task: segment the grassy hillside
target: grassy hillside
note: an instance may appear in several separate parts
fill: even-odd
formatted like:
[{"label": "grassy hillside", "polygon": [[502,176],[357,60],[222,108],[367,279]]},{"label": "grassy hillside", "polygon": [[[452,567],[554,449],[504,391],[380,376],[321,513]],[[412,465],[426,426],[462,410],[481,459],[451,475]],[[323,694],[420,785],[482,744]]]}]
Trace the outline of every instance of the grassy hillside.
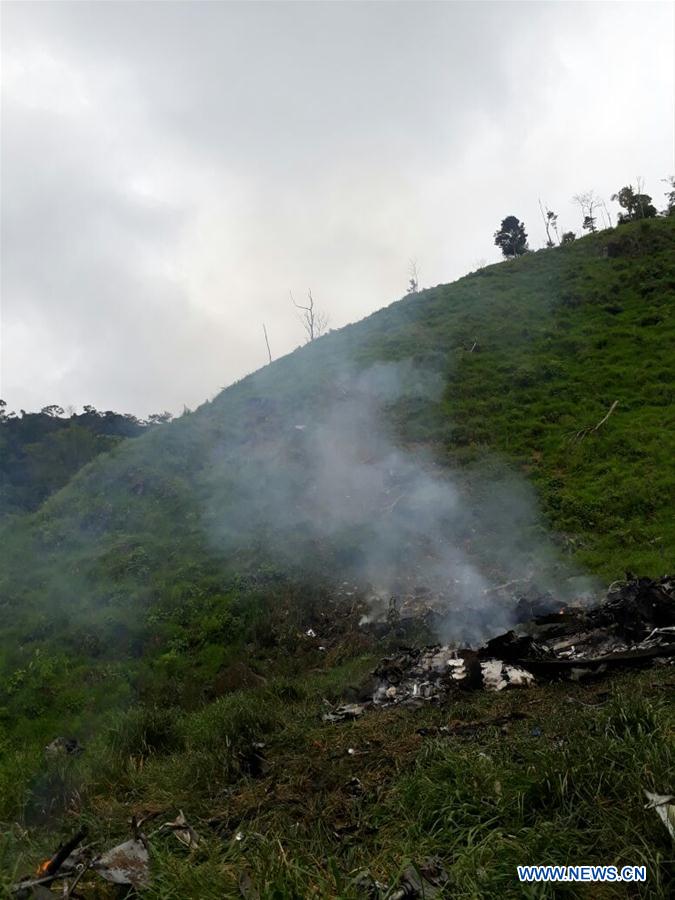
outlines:
[{"label": "grassy hillside", "polygon": [[[30,858],[31,845],[11,823],[28,823],[35,852],[49,846],[73,817],[85,817],[100,838],[122,833],[129,808],[180,806],[201,821],[223,815],[226,842],[215,836],[199,860],[206,891],[194,893],[194,864],[161,847],[163,885],[157,896],[231,896],[244,861],[232,835],[242,822],[260,844],[248,845],[256,882],[274,896],[349,895],[344,873],[371,860],[383,878],[421,851],[451,853],[460,896],[522,896],[508,887],[513,860],[560,859],[553,851],[563,828],[570,852],[593,848],[593,862],[648,860],[660,878],[655,896],[664,896],[673,873],[661,866],[667,847],[655,818],[639,815],[649,846],[631,841],[639,785],[663,791],[672,756],[672,710],[663,703],[659,685],[646,700],[651,676],[616,681],[606,715],[578,711],[568,743],[558,744],[570,711],[563,688],[543,697],[556,711],[544,742],[533,743],[526,728],[505,744],[488,729],[477,744],[420,743],[414,720],[357,723],[338,738],[315,725],[322,697],[339,697],[382,651],[341,618],[340,575],[351,571],[383,521],[344,521],[323,495],[304,435],[358,395],[361,375],[384,363],[399,364],[407,386],[379,404],[377,426],[366,411],[348,419],[342,447],[356,446],[355,468],[401,448],[442,486],[447,471],[465,514],[456,529],[466,557],[497,577],[515,552],[525,568],[545,557],[611,581],[627,569],[658,576],[673,566],[673,303],[675,296],[675,217],[631,224],[478,271],[452,284],[425,290],[291,354],[230,388],[196,411],[96,458],[32,515],[16,521],[1,534],[0,820],[7,823],[8,860]],[[319,759],[342,759],[344,741],[359,741],[374,763],[356,767],[368,793],[366,800],[351,800],[330,781],[350,775],[341,761],[311,795],[319,830],[298,809],[311,789],[302,762],[320,746]],[[271,740],[275,806],[267,810],[257,781],[242,762],[252,739]],[[89,747],[83,759],[45,768],[41,745],[63,733],[76,733]],[[336,838],[332,818],[343,822],[347,808],[376,831]],[[533,486],[542,514],[509,487],[510,472],[523,473]],[[297,494],[308,490],[309,470],[322,528],[294,506]],[[610,761],[597,772],[575,740],[592,726],[597,756]],[[328,632],[325,653],[302,642],[303,629],[318,622]],[[476,698],[451,715],[476,718],[490,699]],[[573,785],[556,780],[560,771],[573,773]],[[391,733],[392,750],[377,749]],[[477,764],[478,751],[494,762]]]}]

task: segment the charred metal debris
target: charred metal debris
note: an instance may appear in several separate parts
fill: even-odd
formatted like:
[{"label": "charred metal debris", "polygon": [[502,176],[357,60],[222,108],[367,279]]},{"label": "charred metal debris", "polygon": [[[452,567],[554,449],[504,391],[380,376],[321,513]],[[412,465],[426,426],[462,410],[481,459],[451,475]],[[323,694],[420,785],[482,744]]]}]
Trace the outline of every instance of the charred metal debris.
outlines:
[{"label": "charred metal debris", "polygon": [[98,854],[93,845],[84,843],[87,833],[83,828],[56,850],[53,856],[39,865],[34,876],[26,877],[12,886],[10,893],[14,900],[34,900],[56,896],[51,887],[58,887],[58,894],[66,898],[76,897],[75,888],[84,877],[97,876],[110,883],[136,890],[149,887],[151,883],[149,841],[157,835],[170,832],[188,851],[198,847],[201,839],[181,810],[175,819],[164,823],[147,835],[141,830],[147,820],[130,819],[132,838]]},{"label": "charred metal debris", "polygon": [[16,900],[33,900],[55,896],[51,888],[58,884],[59,895],[66,898],[76,897],[75,889],[84,876],[94,873],[106,881],[136,889],[147,887],[150,882],[149,855],[147,839],[140,829],[140,824],[134,819],[132,823],[133,838],[96,855],[93,845],[84,843],[87,834],[86,829],[82,829],[60,847],[51,858],[39,865],[35,876],[22,879],[11,887],[10,894]]},{"label": "charred metal debris", "polygon": [[[414,706],[440,700],[457,688],[499,691],[508,688],[530,686],[539,681],[560,679],[583,680],[615,669],[659,664],[671,664],[675,655],[675,575],[655,580],[629,576],[626,581],[611,585],[603,603],[594,607],[565,606],[556,611],[537,615],[475,649],[436,645],[423,648],[403,647],[380,662],[368,687],[369,694],[358,704],[346,704],[323,714],[324,721],[337,722],[358,717],[368,707],[380,707],[398,704]],[[518,612],[537,607],[537,600],[521,602]]]}]

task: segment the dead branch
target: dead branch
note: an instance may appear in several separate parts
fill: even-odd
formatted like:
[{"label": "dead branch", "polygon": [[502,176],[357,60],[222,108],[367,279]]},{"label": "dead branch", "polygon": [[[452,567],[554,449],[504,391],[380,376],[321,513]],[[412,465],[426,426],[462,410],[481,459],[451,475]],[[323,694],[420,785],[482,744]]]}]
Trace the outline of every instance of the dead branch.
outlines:
[{"label": "dead branch", "polygon": [[69,873],[63,872],[52,875],[48,875],[43,877],[21,881],[11,886],[10,890],[12,894],[17,894],[21,897],[28,896],[24,893],[31,890],[36,887],[51,884],[57,879],[63,879],[67,878]]},{"label": "dead branch", "polygon": [[272,358],[268,335],[265,324],[263,322],[262,326],[264,334],[267,349],[268,353],[269,363],[272,363]]},{"label": "dead branch", "polygon": [[308,305],[298,304],[290,291],[290,297],[293,304],[301,313],[300,318],[307,336],[307,342],[311,342],[322,335],[325,332],[328,325],[328,317],[321,311],[316,309],[313,297],[311,290],[308,290]]},{"label": "dead branch", "polygon": [[597,431],[609,418],[617,406],[618,404],[618,400],[613,402],[610,408],[607,413],[594,427],[591,431]]},{"label": "dead branch", "polygon": [[606,423],[618,405],[618,400],[613,402],[605,416],[594,426],[587,426],[581,429],[569,439],[572,441],[580,441],[590,434],[599,430],[602,425]]}]

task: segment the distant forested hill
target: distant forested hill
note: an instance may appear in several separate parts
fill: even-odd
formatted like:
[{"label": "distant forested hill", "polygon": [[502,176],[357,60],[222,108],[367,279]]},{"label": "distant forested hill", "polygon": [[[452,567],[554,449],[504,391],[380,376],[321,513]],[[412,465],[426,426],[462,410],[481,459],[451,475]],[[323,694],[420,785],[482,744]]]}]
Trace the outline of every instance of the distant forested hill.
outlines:
[{"label": "distant forested hill", "polygon": [[0,516],[33,511],[50,495],[65,485],[76,472],[100,453],[109,450],[122,440],[140,435],[161,416],[148,423],[127,414],[119,414],[111,411],[101,412],[90,406],[85,407],[83,413],[65,416],[63,409],[55,405],[45,407],[39,412],[7,413],[5,401],[0,401]]}]

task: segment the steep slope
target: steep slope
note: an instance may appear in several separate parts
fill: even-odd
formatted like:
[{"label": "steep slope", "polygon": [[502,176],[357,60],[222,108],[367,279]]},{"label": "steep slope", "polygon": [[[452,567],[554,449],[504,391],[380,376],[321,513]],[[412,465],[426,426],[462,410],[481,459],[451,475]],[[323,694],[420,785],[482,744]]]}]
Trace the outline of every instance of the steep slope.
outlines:
[{"label": "steep slope", "polygon": [[[672,218],[640,223],[481,270],[451,285],[436,287],[399,302],[354,325],[320,339],[224,391],[215,401],[154,434],[98,458],[21,528],[15,529],[2,541],[10,557],[8,595],[23,608],[26,588],[49,592],[51,604],[65,591],[72,605],[74,592],[66,582],[76,574],[94,581],[112,574],[127,596],[143,597],[152,581],[176,580],[178,559],[214,558],[214,547],[204,540],[203,499],[215,489],[209,474],[218,459],[220,483],[233,475],[254,447],[272,439],[287,449],[294,436],[293,425],[316,421],[332,401],[341,380],[376,363],[404,361],[416,371],[437,373],[444,384],[393,397],[385,412],[396,442],[429,446],[437,462],[468,467],[496,453],[528,474],[537,488],[548,524],[585,566],[609,579],[628,567],[656,574],[662,570],[674,538],[668,514],[672,449],[666,442],[672,396],[672,305],[675,288],[672,248],[675,223]],[[22,588],[10,560],[32,559],[30,584]],[[596,431],[591,430],[616,403],[610,418]]]},{"label": "steep slope", "polygon": [[[322,698],[336,699],[363,676],[382,649],[353,628],[360,615],[377,612],[374,602],[422,588],[449,600],[448,634],[471,637],[508,624],[508,610],[486,602],[491,586],[513,576],[531,577],[561,599],[580,571],[609,581],[629,569],[657,576],[673,565],[673,301],[675,297],[675,218],[638,223],[478,271],[455,283],[423,291],[297,351],[227,389],[199,410],[97,457],[34,514],[15,521],[0,534],[0,749],[0,821],[40,826],[40,846],[54,845],[65,808],[87,821],[100,837],[110,825],[122,835],[130,804],[141,809],[189,804],[205,819],[219,814],[228,831],[247,821],[262,840],[254,855],[262,879],[290,898],[310,875],[318,896],[352,896],[334,885],[370,851],[389,872],[422,836],[430,853],[451,840],[446,828],[433,837],[449,790],[465,816],[457,824],[458,876],[467,896],[477,896],[476,856],[488,861],[490,889],[511,897],[505,859],[553,858],[564,827],[568,861],[593,846],[599,859],[637,860],[631,815],[640,778],[616,780],[591,767],[596,756],[624,769],[626,748],[656,780],[672,769],[672,750],[660,736],[671,719],[658,698],[646,702],[650,673],[624,685],[618,678],[613,705],[587,754],[592,711],[570,720],[569,687],[553,688],[536,701],[549,711],[550,740],[534,747],[525,722],[511,749],[488,731],[479,745],[500,764],[477,763],[473,746],[419,750],[418,720],[396,713],[355,725],[333,746],[316,724]],[[367,752],[355,770],[373,796],[357,802],[382,825],[381,839],[359,835],[359,851],[332,830],[355,801],[342,790],[352,771],[336,760],[358,741],[371,749],[382,745],[385,727],[388,756]],[[202,856],[199,892],[211,876],[214,896],[233,895],[239,850],[217,846]],[[89,747],[82,761],[45,766],[41,746],[64,732],[77,734]],[[191,860],[174,867],[170,852],[157,896],[197,896]],[[250,740],[272,741],[275,794],[267,782],[250,784]],[[472,719],[509,712],[509,701],[476,698],[454,713]],[[286,836],[301,818],[290,861],[279,862],[275,835]],[[503,822],[504,847],[496,859],[491,849],[493,816]],[[323,822],[321,834],[312,838],[313,819],[296,811],[299,796]],[[565,767],[574,772],[575,794],[550,779]],[[325,651],[303,637],[309,623],[325,635]],[[498,783],[505,793],[488,810],[483,799]],[[559,743],[568,724],[580,747]],[[617,804],[614,819],[604,814],[608,792]],[[399,845],[399,808],[404,811],[406,839]],[[472,845],[474,822],[482,829],[480,851]],[[8,848],[24,840],[7,826]],[[340,864],[315,864],[334,852]],[[519,836],[508,851],[506,833]]]},{"label": "steep slope", "polygon": [[[422,558],[458,570],[477,596],[476,567],[482,581],[546,569],[544,583],[561,556],[610,581],[628,569],[655,575],[667,570],[674,548],[672,438],[674,253],[675,220],[671,217],[627,226],[481,270],[453,284],[426,290],[296,351],[228,389],[193,413],[97,458],[34,515],[12,525],[2,536],[2,649],[6,674],[34,666],[36,716],[60,703],[44,698],[44,670],[99,660],[179,653],[182,646],[221,646],[228,602],[254,608],[243,595],[275,596],[279,577],[304,584],[325,576],[373,583],[392,562],[404,561],[414,577]],[[536,489],[543,522],[523,483],[514,485],[508,467],[526,474]],[[461,547],[461,558],[428,547],[447,525],[449,547]],[[383,579],[383,591],[400,593],[400,570]],[[23,689],[5,701],[15,710],[28,702]],[[391,531],[395,536],[386,547],[377,536]],[[461,510],[448,526],[448,507]],[[417,503],[395,505],[409,493]],[[212,651],[216,671],[222,651]]]}]

